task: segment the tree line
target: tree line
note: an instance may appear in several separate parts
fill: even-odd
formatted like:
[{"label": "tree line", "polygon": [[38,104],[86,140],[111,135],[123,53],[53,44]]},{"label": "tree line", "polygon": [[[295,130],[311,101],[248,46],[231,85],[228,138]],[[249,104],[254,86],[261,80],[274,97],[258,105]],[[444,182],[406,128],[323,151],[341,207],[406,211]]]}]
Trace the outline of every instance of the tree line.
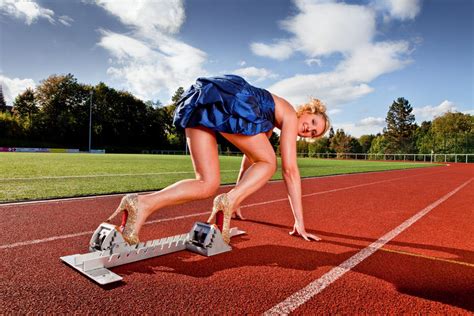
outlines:
[{"label": "tree line", "polygon": [[327,136],[312,142],[304,140],[298,142],[298,152],[311,156],[315,156],[319,153],[357,153],[380,154],[440,154],[457,153],[461,154],[474,153],[474,115],[457,112],[448,112],[436,118],[432,121],[423,121],[420,125],[416,124],[412,106],[406,98],[400,97],[393,101],[389,108],[385,121],[386,125],[382,133],[365,135],[356,138],[346,134],[344,130],[331,128]]},{"label": "tree line", "polygon": [[[155,149],[185,150],[185,137],[183,132],[176,129],[172,124],[174,111],[177,103],[184,93],[184,89],[180,86],[173,96],[170,104],[164,105],[159,101],[142,101],[128,92],[116,90],[101,82],[94,86],[80,83],[72,74],[65,75],[53,75],[44,80],[34,89],[27,89],[17,96],[10,111],[0,102],[0,146],[13,147],[55,147],[88,149],[90,108],[92,108],[92,147],[104,149],[108,152],[138,152]],[[415,122],[412,105],[405,98],[397,98],[389,108],[383,132],[376,135],[363,135],[358,138],[353,137],[341,129],[330,129],[328,135],[315,141],[299,140],[297,144],[298,151],[313,157],[318,153],[391,153],[474,153],[474,116],[457,112],[449,112],[431,121],[424,121],[419,127]],[[218,135],[218,141],[223,151],[238,151],[230,143]],[[274,132],[270,140],[274,147],[278,152],[279,136]]]},{"label": "tree line", "polygon": [[88,148],[90,111],[92,107],[92,148],[105,149],[109,152],[139,152],[144,149],[173,149],[184,148],[184,135],[175,129],[172,122],[175,103],[185,91],[182,87],[178,89],[172,99],[173,103],[165,107],[158,101],[150,101],[144,102],[126,91],[119,91],[109,87],[104,83],[100,83],[94,86],[78,83],[76,78],[71,74],[65,75],[53,75],[44,80],[34,89],[27,89],[15,98],[11,113],[5,111],[0,114],[0,140],[3,145],[12,146],[80,148],[84,150]]}]

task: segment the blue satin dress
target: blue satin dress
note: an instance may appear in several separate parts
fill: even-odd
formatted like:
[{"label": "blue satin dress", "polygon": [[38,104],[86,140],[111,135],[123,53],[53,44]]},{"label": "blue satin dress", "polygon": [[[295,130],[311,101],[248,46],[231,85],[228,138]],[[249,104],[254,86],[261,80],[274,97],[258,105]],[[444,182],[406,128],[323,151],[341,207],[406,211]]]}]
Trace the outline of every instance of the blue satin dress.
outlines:
[{"label": "blue satin dress", "polygon": [[178,101],[174,116],[173,124],[180,129],[191,127],[203,126],[215,131],[233,134],[254,135],[272,130],[274,126],[275,114],[275,105],[272,96],[267,90],[255,87],[251,85],[242,78],[235,75],[223,75],[225,76],[214,77],[198,78],[195,83],[185,92],[182,98]]}]

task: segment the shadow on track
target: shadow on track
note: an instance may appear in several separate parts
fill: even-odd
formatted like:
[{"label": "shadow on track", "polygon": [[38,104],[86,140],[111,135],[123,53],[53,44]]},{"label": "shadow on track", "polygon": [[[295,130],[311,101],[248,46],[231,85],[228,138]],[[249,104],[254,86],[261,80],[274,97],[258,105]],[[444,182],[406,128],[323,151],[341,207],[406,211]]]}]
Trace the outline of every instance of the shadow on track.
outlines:
[{"label": "shadow on track", "polygon": [[[272,244],[241,248],[234,247],[233,251],[213,257],[208,258],[187,252],[178,253],[173,255],[150,259],[137,263],[115,268],[115,272],[124,275],[135,273],[155,274],[160,273],[169,273],[185,275],[196,278],[207,278],[218,272],[241,267],[278,267],[291,270],[312,271],[319,267],[330,266],[337,266],[366,246],[352,243],[349,240],[373,242],[377,239],[358,236],[351,236],[330,232],[307,230],[323,238],[319,243],[325,243],[349,247],[356,250],[337,254],[319,251]],[[474,267],[460,265],[418,257],[413,257],[401,254],[378,251],[368,259],[356,266],[353,270],[391,283],[396,286],[397,290],[401,293],[447,304],[474,311]],[[387,244],[392,245],[406,246],[415,249],[426,249],[440,251],[455,255],[464,262],[471,262],[474,258],[474,252],[459,249],[428,245],[399,242],[394,241]],[[290,231],[291,227],[282,225],[253,220],[247,220],[247,222],[279,228]],[[233,239],[233,245],[236,246],[249,238],[244,236]],[[342,238],[348,241],[336,240]]]}]

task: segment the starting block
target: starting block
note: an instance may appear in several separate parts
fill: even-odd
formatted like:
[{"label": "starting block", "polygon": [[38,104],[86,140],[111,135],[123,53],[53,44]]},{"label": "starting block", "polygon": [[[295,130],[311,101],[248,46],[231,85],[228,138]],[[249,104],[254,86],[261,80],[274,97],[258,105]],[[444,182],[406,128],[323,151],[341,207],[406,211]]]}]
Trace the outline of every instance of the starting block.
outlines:
[{"label": "starting block", "polygon": [[[109,268],[125,264],[184,250],[188,250],[206,256],[212,256],[232,250],[231,246],[225,243],[222,237],[220,230],[214,225],[200,222],[196,222],[190,232],[183,234],[139,243],[135,245],[129,245],[115,226],[108,223],[104,223],[100,224],[93,234],[89,244],[89,253],[72,255],[60,257],[61,260],[87,277],[102,285],[104,285],[122,280],[122,277],[107,269]],[[230,231],[231,238],[246,233],[234,227]]]}]

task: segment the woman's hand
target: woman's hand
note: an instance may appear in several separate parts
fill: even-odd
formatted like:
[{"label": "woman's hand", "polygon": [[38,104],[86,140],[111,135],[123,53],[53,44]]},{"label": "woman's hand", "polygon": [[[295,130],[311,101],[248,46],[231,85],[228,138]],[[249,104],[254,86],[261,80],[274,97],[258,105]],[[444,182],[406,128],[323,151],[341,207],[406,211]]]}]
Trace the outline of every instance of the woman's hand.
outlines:
[{"label": "woman's hand", "polygon": [[322,239],[318,237],[317,236],[306,232],[305,228],[300,226],[295,223],[293,229],[289,234],[293,236],[300,236],[306,240],[307,241],[312,241],[310,240],[319,241]]},{"label": "woman's hand", "polygon": [[234,212],[232,216],[233,219],[244,220],[246,220],[246,218],[242,215],[240,207],[238,207]]}]

